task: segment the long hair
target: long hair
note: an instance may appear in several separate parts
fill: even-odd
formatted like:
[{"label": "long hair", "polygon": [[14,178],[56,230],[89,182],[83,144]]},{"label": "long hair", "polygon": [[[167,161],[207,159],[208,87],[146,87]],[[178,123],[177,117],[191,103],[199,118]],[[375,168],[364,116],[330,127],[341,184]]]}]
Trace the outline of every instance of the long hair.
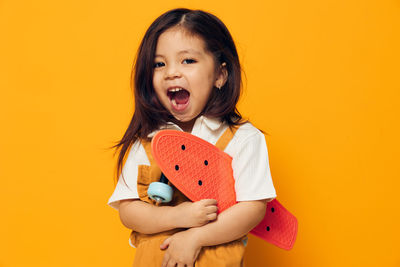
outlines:
[{"label": "long hair", "polygon": [[157,129],[171,119],[171,115],[163,106],[157,97],[153,86],[154,60],[157,43],[159,37],[162,33],[171,28],[178,25],[186,31],[203,39],[206,45],[206,49],[214,55],[214,60],[217,66],[225,62],[228,74],[227,80],[221,90],[213,90],[201,114],[210,117],[219,118],[230,126],[239,125],[243,123],[242,118],[236,107],[238,101],[241,93],[242,82],[241,79],[241,68],[235,44],[228,30],[221,20],[209,13],[199,10],[193,10],[182,8],[177,8],[169,11],[161,15],[152,23],[146,32],[140,45],[137,54],[135,64],[132,70],[131,77],[131,86],[134,91],[135,105],[135,110],[127,130],[121,140],[110,148],[116,148],[115,153],[120,147],[120,152],[118,157],[116,177],[117,180],[122,171],[124,162],[128,149],[139,139],[147,139],[147,135]]}]

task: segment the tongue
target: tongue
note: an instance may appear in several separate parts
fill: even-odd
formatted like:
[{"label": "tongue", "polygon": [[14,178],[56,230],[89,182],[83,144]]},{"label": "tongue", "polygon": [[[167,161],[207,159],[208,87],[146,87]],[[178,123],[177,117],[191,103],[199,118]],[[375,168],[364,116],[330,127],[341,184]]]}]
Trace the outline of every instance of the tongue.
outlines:
[{"label": "tongue", "polygon": [[179,91],[174,94],[174,98],[177,104],[183,104],[187,103],[187,102],[189,99],[189,92],[185,90],[180,90],[182,91]]}]

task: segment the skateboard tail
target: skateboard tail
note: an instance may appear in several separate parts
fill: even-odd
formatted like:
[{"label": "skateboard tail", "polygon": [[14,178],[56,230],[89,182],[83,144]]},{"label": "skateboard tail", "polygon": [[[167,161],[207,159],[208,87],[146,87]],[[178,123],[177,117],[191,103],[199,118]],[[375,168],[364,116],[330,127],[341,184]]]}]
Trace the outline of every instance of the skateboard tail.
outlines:
[{"label": "skateboard tail", "polygon": [[296,239],[298,228],[298,222],[295,216],[285,209],[281,203],[276,199],[275,199],[267,203],[266,213],[262,221],[254,228],[249,232],[262,239],[283,249],[288,250],[292,249],[294,245]]}]

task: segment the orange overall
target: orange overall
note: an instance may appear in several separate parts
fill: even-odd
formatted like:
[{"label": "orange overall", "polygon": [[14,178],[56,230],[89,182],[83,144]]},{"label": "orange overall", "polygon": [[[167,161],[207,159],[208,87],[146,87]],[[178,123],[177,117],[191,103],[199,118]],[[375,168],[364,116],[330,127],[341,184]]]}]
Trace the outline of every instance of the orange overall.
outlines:
[{"label": "orange overall", "polygon": [[[144,234],[132,231],[130,238],[131,242],[136,248],[136,252],[133,265],[135,267],[160,267],[162,262],[165,251],[161,250],[160,246],[166,238],[179,231],[185,230],[183,229],[175,229],[155,234]],[[245,235],[243,238],[227,243],[215,246],[203,247],[195,263],[195,267],[234,267],[243,266],[243,259],[245,248],[243,240],[247,238]],[[144,165],[140,165],[138,169],[137,188],[140,199],[155,206],[155,202],[148,197],[147,190],[150,184],[158,181],[161,175],[161,171],[157,165],[151,153],[151,143],[145,140],[141,140],[143,146],[145,150],[151,166]],[[232,138],[237,128],[232,128],[232,130],[228,127],[215,145],[223,151]],[[191,201],[174,187],[174,193],[172,201],[166,205],[174,206],[186,201]]]}]

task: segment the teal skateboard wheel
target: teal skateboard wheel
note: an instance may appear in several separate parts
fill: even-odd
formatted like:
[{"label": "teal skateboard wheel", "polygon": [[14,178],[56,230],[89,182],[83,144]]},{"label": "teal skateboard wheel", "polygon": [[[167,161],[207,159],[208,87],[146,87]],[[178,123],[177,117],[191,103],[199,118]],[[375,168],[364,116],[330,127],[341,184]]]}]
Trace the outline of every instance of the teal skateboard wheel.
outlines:
[{"label": "teal skateboard wheel", "polygon": [[172,187],[165,183],[161,182],[155,182],[151,183],[148,189],[147,193],[150,199],[152,199],[159,203],[167,203],[171,201],[173,195],[173,191]]}]

